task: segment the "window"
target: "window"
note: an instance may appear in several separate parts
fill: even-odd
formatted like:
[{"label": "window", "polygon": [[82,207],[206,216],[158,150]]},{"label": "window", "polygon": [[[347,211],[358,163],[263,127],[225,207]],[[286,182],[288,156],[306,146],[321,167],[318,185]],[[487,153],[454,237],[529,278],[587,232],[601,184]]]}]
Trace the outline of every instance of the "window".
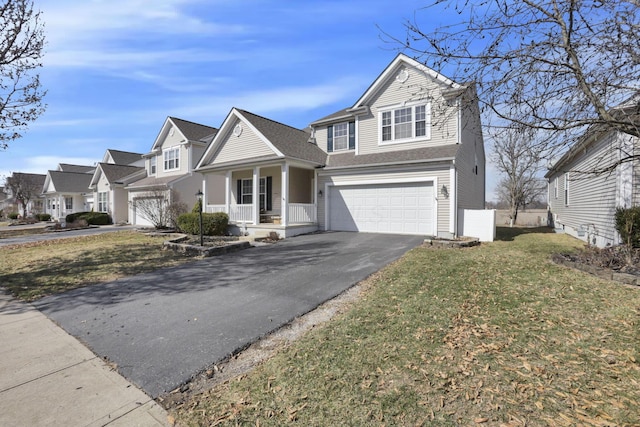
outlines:
[{"label": "window", "polygon": [[180,147],[173,147],[163,152],[164,160],[164,171],[179,169],[179,153]]},{"label": "window", "polygon": [[156,168],[157,160],[156,156],[154,156],[150,158],[150,173],[151,175],[155,175],[156,173]]},{"label": "window", "polygon": [[70,211],[68,210],[73,210],[73,198],[71,197],[65,197],[65,210]]},{"label": "window", "polygon": [[333,147],[334,151],[344,150],[348,149],[348,123],[341,123],[333,126]]},{"label": "window", "polygon": [[327,151],[329,152],[351,150],[355,150],[355,122],[344,122],[328,126],[327,131]]},{"label": "window", "polygon": [[569,204],[569,173],[565,173],[564,178],[564,203],[567,207]]},{"label": "window", "polygon": [[382,143],[386,143],[410,141],[419,138],[430,138],[430,104],[419,104],[421,105],[405,106],[398,108],[380,112],[380,139]]},{"label": "window", "polygon": [[557,199],[558,197],[558,178],[557,176],[554,180],[554,198]]},{"label": "window", "polygon": [[[261,211],[271,210],[271,198],[270,194],[271,181],[271,177],[264,177],[259,179],[259,207]],[[253,181],[250,177],[249,179],[242,179],[238,181],[239,197],[238,195],[239,204],[252,204],[253,200]]]},{"label": "window", "polygon": [[239,199],[241,204],[252,204],[252,192],[253,186],[252,179],[241,179],[241,193]]},{"label": "window", "polygon": [[108,193],[106,192],[99,192],[98,195],[98,211],[101,212],[108,212]]}]

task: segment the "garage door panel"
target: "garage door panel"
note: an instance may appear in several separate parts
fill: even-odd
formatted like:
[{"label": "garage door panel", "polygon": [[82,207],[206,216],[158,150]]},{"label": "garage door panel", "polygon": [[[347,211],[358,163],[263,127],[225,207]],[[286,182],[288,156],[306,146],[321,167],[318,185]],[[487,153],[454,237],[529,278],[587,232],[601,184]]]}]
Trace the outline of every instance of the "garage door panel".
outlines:
[{"label": "garage door panel", "polygon": [[429,182],[420,183],[359,185],[355,186],[339,186],[331,188],[329,194],[329,228],[333,230],[392,233],[415,234],[433,234],[434,209],[433,184]]}]

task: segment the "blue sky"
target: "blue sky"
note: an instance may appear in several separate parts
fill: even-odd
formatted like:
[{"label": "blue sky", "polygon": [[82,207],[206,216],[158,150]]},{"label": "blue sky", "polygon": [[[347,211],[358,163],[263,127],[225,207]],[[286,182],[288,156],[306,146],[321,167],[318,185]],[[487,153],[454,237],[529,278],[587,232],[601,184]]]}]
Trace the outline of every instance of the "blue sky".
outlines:
[{"label": "blue sky", "polygon": [[[47,41],[41,80],[48,93],[45,99],[47,110],[29,129],[23,138],[13,142],[6,151],[0,151],[0,179],[14,171],[44,173],[59,163],[90,164],[100,161],[107,148],[144,153],[149,151],[167,115],[216,127],[220,125],[232,107],[238,107],[302,129],[314,120],[353,104],[397,53],[398,46],[386,41],[382,31],[404,39],[404,21],[413,18],[420,2],[405,0],[308,1],[236,0],[35,0],[36,6],[43,11]],[[420,12],[421,25],[441,25],[446,17]],[[491,198],[493,179],[490,171],[487,198]]]}]

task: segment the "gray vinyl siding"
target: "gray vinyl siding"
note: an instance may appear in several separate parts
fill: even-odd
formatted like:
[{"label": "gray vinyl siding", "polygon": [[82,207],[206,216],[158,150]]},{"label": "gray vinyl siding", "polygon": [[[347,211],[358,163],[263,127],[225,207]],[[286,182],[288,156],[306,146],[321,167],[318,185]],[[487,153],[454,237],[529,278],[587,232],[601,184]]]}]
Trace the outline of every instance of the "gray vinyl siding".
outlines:
[{"label": "gray vinyl siding", "polygon": [[[586,240],[590,235],[591,239],[596,238],[598,244],[602,246],[607,243],[617,243],[614,221],[614,215],[618,200],[618,186],[617,171],[598,175],[580,173],[576,171],[589,171],[617,160],[618,152],[615,148],[617,143],[615,135],[609,134],[608,136],[590,146],[586,150],[582,149],[577,153],[576,157],[559,170],[549,177],[549,207],[555,223],[556,228],[564,229],[567,233]],[[565,176],[568,172],[568,203],[565,203]],[[585,236],[578,236],[578,230],[586,230]],[[558,188],[557,195],[555,191],[555,181],[556,177]]]},{"label": "gray vinyl siding", "polygon": [[[441,94],[441,90],[445,88],[442,84],[436,82],[418,69],[406,67],[411,72],[407,81],[401,83],[394,78],[401,68],[390,74],[391,78],[384,84],[370,102],[370,114],[359,117],[358,128],[358,146],[359,154],[365,154],[388,151],[403,150],[441,144],[457,143],[457,118],[455,105],[447,105]],[[380,109],[392,106],[399,106],[405,102],[409,103],[427,99],[432,97],[431,106],[431,138],[411,142],[397,143],[385,145],[379,145],[379,122],[378,118]]]},{"label": "gray vinyl siding", "polygon": [[458,177],[458,209],[485,209],[485,154],[479,112],[477,108],[477,103],[463,103],[467,106],[461,110],[461,146],[457,154],[455,163]]},{"label": "gray vinyl siding", "polygon": [[243,127],[243,131],[239,137],[235,136],[232,131],[228,132],[221,142],[221,146],[215,159],[213,165],[264,156],[274,155],[273,150],[265,144],[265,142],[256,135],[246,124],[236,120],[229,129],[234,129],[237,124],[241,123]]},{"label": "gray vinyl siding", "polygon": [[[437,178],[436,186],[433,191],[438,200],[438,205],[436,214],[438,234],[447,235],[449,231],[449,219],[450,205],[449,201],[441,197],[438,190],[443,185],[450,186],[449,167],[440,165],[431,168],[421,167],[410,167],[398,169],[373,170],[358,172],[351,171],[347,172],[321,172],[318,177],[318,189],[324,192],[326,184],[338,183],[342,184],[366,182],[372,184],[382,181],[396,180],[399,181],[417,178],[423,178],[426,180]],[[325,206],[327,195],[318,198],[318,220],[320,229],[326,229]]]}]

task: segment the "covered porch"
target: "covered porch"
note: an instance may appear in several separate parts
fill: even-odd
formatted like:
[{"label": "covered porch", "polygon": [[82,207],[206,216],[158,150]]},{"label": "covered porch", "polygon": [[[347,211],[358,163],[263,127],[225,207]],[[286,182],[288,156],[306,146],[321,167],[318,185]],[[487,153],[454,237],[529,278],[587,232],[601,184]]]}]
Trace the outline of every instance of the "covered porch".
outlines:
[{"label": "covered porch", "polygon": [[231,233],[245,235],[267,235],[274,231],[281,237],[289,237],[317,230],[317,199],[318,195],[316,171],[307,165],[296,164],[289,161],[274,164],[254,165],[245,165],[230,169],[203,173],[204,210],[209,213],[224,212],[229,215]]}]

